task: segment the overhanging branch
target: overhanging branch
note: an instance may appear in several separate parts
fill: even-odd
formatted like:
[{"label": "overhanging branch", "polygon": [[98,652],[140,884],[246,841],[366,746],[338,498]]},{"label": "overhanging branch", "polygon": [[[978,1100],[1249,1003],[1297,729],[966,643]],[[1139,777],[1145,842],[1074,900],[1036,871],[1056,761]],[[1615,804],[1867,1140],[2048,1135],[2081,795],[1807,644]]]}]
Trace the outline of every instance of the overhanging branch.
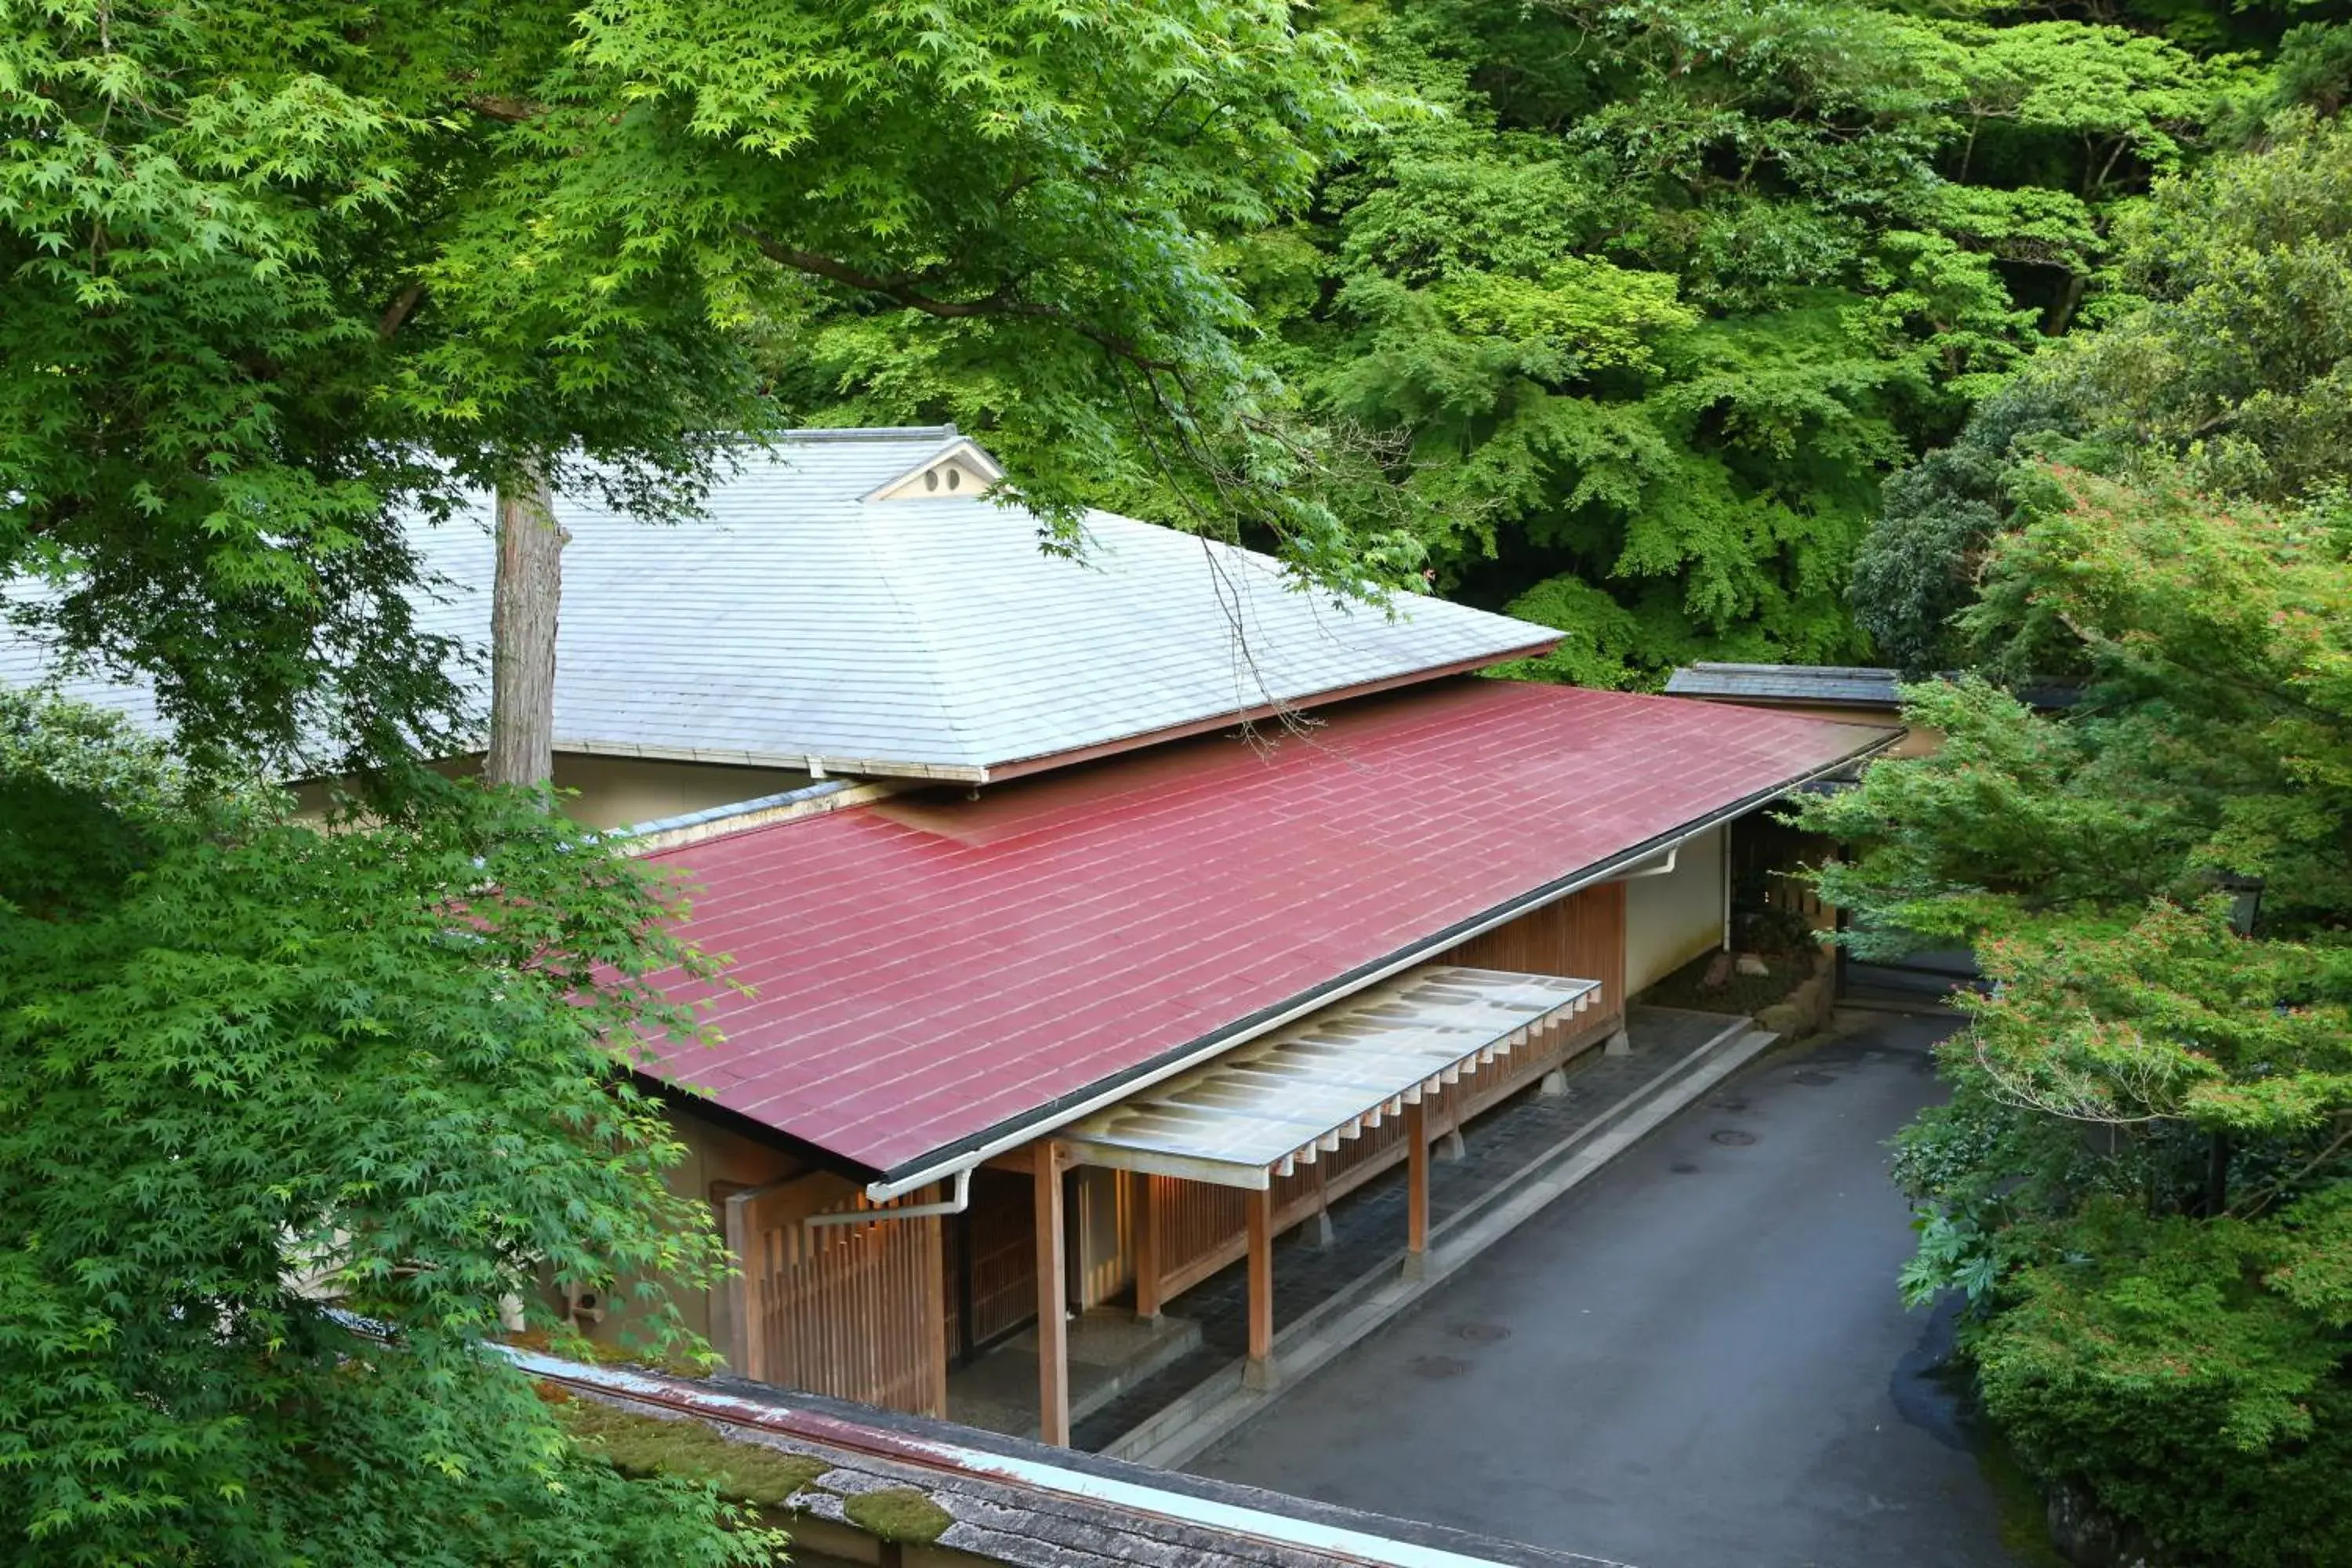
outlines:
[{"label": "overhanging branch", "polygon": [[1029,320],[1062,327],[1147,372],[1174,372],[1176,363],[1148,356],[1130,339],[1101,328],[1055,305],[1019,299],[1004,289],[970,300],[945,299],[928,291],[915,277],[887,277],[866,271],[832,257],[795,247],[748,228],[744,232],[768,258],[788,268],[889,300],[908,309],[941,319],[1007,318]]},{"label": "overhanging branch", "polygon": [[530,100],[508,95],[478,94],[467,97],[465,101],[467,107],[486,118],[507,123],[520,123],[541,117],[547,112],[545,106]]},{"label": "overhanging branch", "polygon": [[422,282],[412,282],[402,289],[387,308],[380,320],[377,335],[380,342],[390,341],[422,300],[425,290]]}]

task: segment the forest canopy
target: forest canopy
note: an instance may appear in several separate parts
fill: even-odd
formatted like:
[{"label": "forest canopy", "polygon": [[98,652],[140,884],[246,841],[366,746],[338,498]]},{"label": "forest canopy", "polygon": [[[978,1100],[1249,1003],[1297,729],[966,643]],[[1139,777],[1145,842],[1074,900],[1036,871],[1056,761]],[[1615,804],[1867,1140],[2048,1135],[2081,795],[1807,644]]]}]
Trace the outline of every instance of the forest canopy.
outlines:
[{"label": "forest canopy", "polygon": [[[1651,686],[1693,658],[1853,661],[1876,657],[1847,589],[1888,482],[1964,432],[1972,411],[2051,342],[2132,308],[2120,247],[2157,180],[2245,135],[2271,100],[2336,93],[2345,67],[2322,8],[1908,6],[1849,0],[1438,1],[1431,5],[1333,5],[1311,15],[1350,46],[1369,91],[1413,107],[1345,142],[1310,209],[1225,243],[1219,258],[1254,311],[1253,353],[1307,421],[1347,435],[1330,471],[1357,510],[1412,530],[1439,590],[1562,628],[1563,646],[1528,673],[1597,685]],[[910,364],[870,311],[840,316],[785,377],[827,421],[954,416],[1014,458],[1045,437],[996,381],[948,354]],[[1103,503],[1181,521],[1142,463],[1105,468]]]},{"label": "forest canopy", "polygon": [[[1901,1136],[1896,1173],[1916,1205],[1922,1241],[1905,1284],[1917,1302],[1960,1291],[1970,1305],[1962,1343],[1987,1411],[2042,1480],[2141,1561],[2315,1568],[2352,1557],[2345,1480],[2352,1456],[2352,510],[2347,391],[2352,347],[2352,138],[2303,61],[2345,58],[2339,45],[2300,34],[2237,142],[2159,182],[2115,223],[2113,279],[2100,324],[2046,348],[1978,407],[1959,437],[1893,481],[1853,584],[1858,615],[1885,653],[1914,670],[1948,672],[1908,688],[1908,717],[1944,737],[1935,755],[1874,765],[1852,792],[1807,803],[1801,818],[1844,847],[1819,878],[1865,953],[1934,945],[1973,947],[1990,984],[1939,1056],[1950,1095]],[[2053,678],[2073,700],[2038,711],[2003,689]]]}]

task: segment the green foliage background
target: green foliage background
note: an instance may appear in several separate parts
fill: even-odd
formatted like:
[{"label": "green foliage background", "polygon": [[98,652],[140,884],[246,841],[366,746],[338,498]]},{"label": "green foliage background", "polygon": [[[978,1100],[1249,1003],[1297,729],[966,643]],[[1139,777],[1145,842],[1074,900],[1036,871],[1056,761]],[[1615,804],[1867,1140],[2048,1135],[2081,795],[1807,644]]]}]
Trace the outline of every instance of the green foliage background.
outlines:
[{"label": "green foliage background", "polygon": [[[1871,658],[1882,623],[1853,615],[1847,588],[1888,479],[1960,433],[1973,407],[2053,338],[2125,310],[2147,281],[2118,271],[2117,242],[2157,176],[2195,165],[2279,79],[2262,63],[2301,24],[2289,55],[2307,99],[2341,76],[2324,5],[2280,11],[2198,4],[2041,8],[1839,0],[1443,0],[1407,5],[1347,0],[1312,12],[1317,25],[1351,46],[1369,93],[1414,105],[1347,142],[1306,214],[1229,239],[1218,262],[1255,310],[1254,361],[1276,374],[1300,416],[1335,435],[1324,469],[1347,509],[1412,533],[1439,590],[1561,627],[1560,651],[1523,673],[1603,685],[1654,685],[1674,664],[1707,657],[1825,662]],[[847,311],[782,374],[825,418],[849,422],[954,417],[1019,460],[1046,439],[1001,380],[950,358],[911,361],[875,311]],[[1181,519],[1144,462],[1102,463],[1096,499],[1142,514]]]},{"label": "green foliage background", "polygon": [[628,1485],[569,1438],[526,1377],[489,1346],[509,1300],[549,1329],[543,1279],[634,1280],[645,1353],[692,1348],[667,1291],[717,1279],[724,1256],[698,1205],[662,1184],[681,1150],[614,1042],[691,1031],[650,979],[673,965],[706,969],[663,933],[671,891],[530,800],[426,778],[338,833],[289,818],[286,801],[194,776],[116,718],[0,690],[0,1537],[13,1563],[718,1563],[769,1562],[778,1542],[701,1485]]},{"label": "green foliage background", "polygon": [[[1969,678],[1910,688],[1911,714],[1948,737],[1934,757],[1874,765],[1856,789],[1801,813],[1849,847],[1820,880],[1855,920],[1854,945],[1972,944],[1996,984],[1941,1055],[1952,1098],[1903,1134],[1897,1172],[1920,1209],[1921,1244],[1905,1282],[1916,1300],[1961,1289],[1975,1308],[1964,1342],[1987,1408],[2038,1474],[2123,1521],[2126,1547],[2153,1563],[2310,1568],[2352,1561],[2352,451],[2345,425],[2352,332],[2352,139],[2307,63],[2343,53],[2305,33],[2224,152],[2159,186],[2116,222],[2116,291],[2101,326],[2045,351],[1977,411],[1960,439],[1901,476],[1864,550],[1854,590],[1862,619],[1914,668],[1969,667]],[[2032,710],[1997,684],[2069,676],[2077,698],[2063,714]]]}]

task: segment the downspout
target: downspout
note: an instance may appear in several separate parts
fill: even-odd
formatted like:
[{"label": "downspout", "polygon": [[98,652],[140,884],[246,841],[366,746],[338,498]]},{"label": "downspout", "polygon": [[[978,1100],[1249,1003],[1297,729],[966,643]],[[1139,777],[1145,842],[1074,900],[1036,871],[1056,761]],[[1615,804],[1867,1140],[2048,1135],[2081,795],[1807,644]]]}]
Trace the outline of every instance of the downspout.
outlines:
[{"label": "downspout", "polygon": [[967,1165],[955,1172],[954,1195],[947,1200],[909,1205],[824,1213],[806,1216],[802,1223],[809,1229],[898,1219],[949,1215],[967,1211],[974,1166]]},{"label": "downspout", "polygon": [[[752,1237],[749,1213],[753,1203],[801,1177],[794,1175],[727,1196],[724,1206],[725,1242],[740,1265],[725,1281],[729,1313],[727,1357],[730,1370],[739,1375],[761,1380],[763,1370],[754,1363],[758,1347],[752,1331],[750,1280]],[[955,1172],[954,1196],[950,1200],[889,1208],[830,1213],[805,1216],[802,1224],[807,1229],[899,1219],[947,1215],[964,1212],[969,1204],[973,1166],[967,1166]]]},{"label": "downspout", "polygon": [[1682,840],[1670,847],[1664,863],[1624,873],[1608,880],[1621,882],[1672,874],[1675,870]]}]

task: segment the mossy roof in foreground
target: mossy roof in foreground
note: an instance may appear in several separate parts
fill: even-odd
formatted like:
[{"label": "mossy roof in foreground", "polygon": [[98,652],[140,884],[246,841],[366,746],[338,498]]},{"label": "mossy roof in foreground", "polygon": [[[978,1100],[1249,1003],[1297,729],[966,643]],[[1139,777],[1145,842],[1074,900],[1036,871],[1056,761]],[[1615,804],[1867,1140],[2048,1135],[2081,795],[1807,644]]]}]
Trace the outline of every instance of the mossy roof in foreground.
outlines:
[{"label": "mossy roof in foreground", "polygon": [[852,1496],[845,1500],[843,1510],[851,1523],[881,1540],[904,1543],[929,1543],[936,1541],[954,1521],[952,1517],[922,1491],[909,1487],[886,1488]]},{"label": "mossy roof in foreground", "polygon": [[1600,1559],[1291,1498],[817,1395],[736,1379],[688,1379],[514,1352],[577,1431],[593,1435],[625,1472],[692,1476],[754,1506],[788,1510],[787,1529],[823,1521],[899,1545],[929,1545],[1009,1568],[1326,1568],[1442,1562],[1465,1568],[1618,1568]]},{"label": "mossy roof in foreground", "polygon": [[641,1415],[597,1400],[572,1398],[561,1404],[561,1419],[574,1435],[585,1440],[625,1476],[662,1475],[713,1484],[726,1497],[767,1508],[792,1508],[794,1499],[831,1468],[828,1461],[753,1442],[731,1440],[700,1420]]}]

